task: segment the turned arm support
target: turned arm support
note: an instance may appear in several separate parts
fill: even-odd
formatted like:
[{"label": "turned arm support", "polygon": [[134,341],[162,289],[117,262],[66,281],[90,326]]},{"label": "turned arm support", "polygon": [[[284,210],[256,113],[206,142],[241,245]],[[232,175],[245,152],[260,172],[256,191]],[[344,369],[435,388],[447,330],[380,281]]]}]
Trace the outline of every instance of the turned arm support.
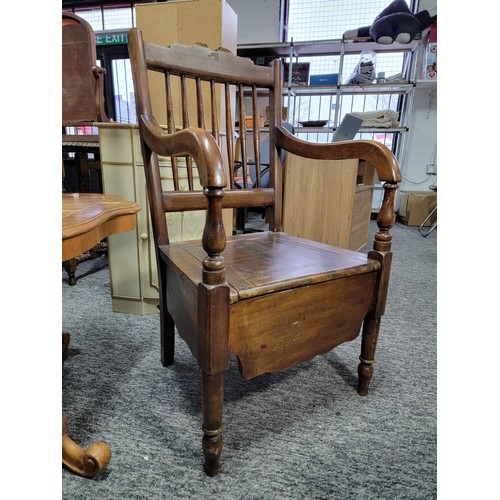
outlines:
[{"label": "turned arm support", "polygon": [[375,237],[374,251],[390,252],[391,240],[390,230],[395,222],[395,195],[398,185],[401,180],[401,173],[396,159],[391,151],[384,144],[371,140],[348,141],[324,144],[312,143],[299,139],[280,126],[273,129],[273,139],[276,146],[296,155],[307,158],[330,160],[358,159],[367,161],[375,168],[379,179],[384,182],[384,195],[377,219],[379,230]]},{"label": "turned arm support", "polygon": [[161,156],[189,156],[193,157],[198,170],[200,182],[208,202],[206,220],[202,240],[204,250],[208,253],[203,262],[203,283],[210,285],[221,284],[225,282],[224,260],[222,255],[226,242],[225,234],[222,217],[222,200],[226,183],[226,175],[220,150],[212,135],[205,130],[197,128],[187,128],[171,134],[162,129],[154,117],[150,115],[142,114],[139,121],[142,137],[150,149]]}]

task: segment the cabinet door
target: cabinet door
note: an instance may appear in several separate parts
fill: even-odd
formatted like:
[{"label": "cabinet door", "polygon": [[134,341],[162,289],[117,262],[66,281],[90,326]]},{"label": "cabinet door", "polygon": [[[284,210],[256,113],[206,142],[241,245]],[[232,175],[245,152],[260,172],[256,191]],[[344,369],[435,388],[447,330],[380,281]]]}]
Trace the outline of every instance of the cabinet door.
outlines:
[{"label": "cabinet door", "polygon": [[115,124],[103,124],[99,128],[99,135],[101,154],[101,168],[104,193],[120,195],[126,200],[135,201],[141,206],[141,211],[137,215],[137,225],[136,230],[114,235],[108,238],[109,250],[108,252],[112,301],[112,310],[118,312],[130,312],[136,314],[142,314],[140,274],[140,248],[138,236],[143,230],[146,216],[144,200],[137,196],[137,191],[135,181],[135,157],[133,141],[133,127],[129,125]]}]

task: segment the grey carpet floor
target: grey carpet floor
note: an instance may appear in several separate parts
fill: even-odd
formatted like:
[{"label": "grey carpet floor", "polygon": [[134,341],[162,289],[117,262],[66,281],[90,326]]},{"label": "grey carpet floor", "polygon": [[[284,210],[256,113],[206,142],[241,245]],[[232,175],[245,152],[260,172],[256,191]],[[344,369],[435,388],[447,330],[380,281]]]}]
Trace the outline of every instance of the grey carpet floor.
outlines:
[{"label": "grey carpet floor", "polygon": [[382,324],[373,380],[367,398],[356,393],[359,338],[309,362],[282,373],[267,374],[247,382],[240,375],[234,358],[226,375],[224,418],[224,446],[219,477],[209,478],[203,473],[201,443],[201,394],[199,369],[183,341],[177,338],[175,366],[164,369],[159,361],[159,315],[138,316],[112,312],[107,256],[83,263],[77,268],[78,283],[70,288],[62,271],[63,325],[73,336],[63,363],[63,413],[69,420],[68,434],[83,447],[102,439],[112,448],[112,459],[102,476],[84,479],[62,469],[63,499],[410,499],[436,499],[437,467],[436,296],[437,230],[424,239],[415,228],[396,224],[393,233],[394,262],[387,308]]}]

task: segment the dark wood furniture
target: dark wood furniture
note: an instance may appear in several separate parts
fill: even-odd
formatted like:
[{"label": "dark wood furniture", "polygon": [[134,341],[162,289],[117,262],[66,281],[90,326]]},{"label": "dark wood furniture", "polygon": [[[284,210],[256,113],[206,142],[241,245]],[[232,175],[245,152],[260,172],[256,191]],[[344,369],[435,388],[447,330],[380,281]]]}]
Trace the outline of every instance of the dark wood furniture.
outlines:
[{"label": "dark wood furniture", "polygon": [[[141,209],[137,203],[124,200],[118,196],[95,194],[75,194],[62,194],[62,261],[69,260],[91,248],[104,238],[112,234],[134,229],[136,225],[136,213]],[[105,443],[101,442],[94,443],[85,449],[76,444],[66,433],[67,421],[63,415],[62,426],[62,462],[71,471],[84,477],[94,477],[105,469],[111,457],[111,451]],[[67,349],[70,342],[70,335],[67,331],[63,330],[62,338],[63,352]]]},{"label": "dark wood furniture", "polygon": [[83,193],[92,192],[102,192],[102,183],[100,179],[93,182],[91,180],[90,169],[101,170],[100,155],[100,147],[98,135],[86,134],[81,134],[77,135],[71,134],[63,134],[62,147],[63,156],[66,153],[74,153],[74,159],[67,158],[63,159],[65,170],[67,170],[74,165],[76,172],[76,179],[72,179],[72,184],[67,180],[64,186],[64,192],[79,192]]},{"label": "dark wood furniture", "polygon": [[104,80],[105,69],[97,66],[96,48],[94,31],[89,23],[84,19],[72,13],[63,11],[62,17],[62,126],[81,125],[89,125],[97,121],[109,121],[106,115],[104,107]]},{"label": "dark wood furniture", "polygon": [[[65,127],[90,126],[96,122],[109,122],[104,107],[104,81],[105,69],[97,66],[95,36],[92,26],[84,19],[70,12],[62,11],[62,121],[63,131]],[[65,191],[85,193],[90,192],[102,192],[102,184],[99,180],[93,183],[90,180],[89,169],[95,169],[99,175],[101,167],[100,160],[99,140],[97,135],[80,135],[63,133],[62,138],[63,168],[63,180],[70,167],[74,167],[76,172],[76,178],[71,189],[66,185]],[[71,286],[77,283],[75,275],[78,262],[99,255],[97,246],[90,254],[75,257],[63,263],[68,275],[68,281]],[[68,153],[75,154],[72,159]]]},{"label": "dark wood furniture", "polygon": [[[104,107],[104,81],[105,69],[97,66],[97,58],[94,32],[90,24],[82,18],[74,14],[62,11],[62,126],[91,126],[96,122],[109,122]],[[97,135],[80,137],[63,133],[63,152],[74,152],[79,184],[76,192],[88,192],[88,167],[100,169],[98,139]],[[93,153],[95,158],[89,166],[88,154]]]},{"label": "dark wood furniture", "polygon": [[[366,396],[373,371],[374,357],[381,318],[385,308],[392,254],[390,229],[395,221],[394,198],[401,174],[394,156],[385,146],[373,141],[354,141],[325,144],[314,144],[298,140],[281,126],[282,63],[276,59],[271,67],[256,66],[248,59],[238,57],[225,50],[213,51],[206,47],[175,44],[163,48],[143,41],[141,30],[133,28],[128,33],[137,109],[160,283],[161,359],[165,366],[173,364],[175,328],[188,345],[202,371],[203,447],[206,474],[213,476],[218,473],[222,446],[223,380],[230,352],[238,357],[242,374],[247,380],[269,371],[282,370],[327,352],[341,343],[355,339],[362,332],[358,393]],[[372,250],[368,255],[282,233],[283,167],[280,162],[281,149],[305,158],[328,159],[362,159],[373,165],[384,184],[384,199],[377,219],[379,227]],[[239,118],[243,187],[233,190],[234,141],[234,108],[242,118],[245,114],[245,95],[250,95],[254,126],[252,130],[256,169],[260,172],[260,135],[257,100],[265,95],[269,106],[270,160],[270,187],[249,188],[246,181],[248,170],[245,120]],[[223,208],[264,207],[268,208],[270,232],[225,236],[221,213]],[[207,209],[203,240],[169,243],[165,212]],[[167,131],[157,122],[150,99],[148,69],[165,76]],[[197,167],[203,191],[178,191],[176,160],[177,156],[187,156],[188,170]],[[159,167],[162,157],[172,157],[173,191],[164,191]],[[213,111],[221,98],[227,115],[221,119]],[[321,204],[320,191],[315,199],[295,199],[297,204]],[[180,102],[180,109],[174,111],[175,102]],[[326,220],[336,214],[324,214]]]}]

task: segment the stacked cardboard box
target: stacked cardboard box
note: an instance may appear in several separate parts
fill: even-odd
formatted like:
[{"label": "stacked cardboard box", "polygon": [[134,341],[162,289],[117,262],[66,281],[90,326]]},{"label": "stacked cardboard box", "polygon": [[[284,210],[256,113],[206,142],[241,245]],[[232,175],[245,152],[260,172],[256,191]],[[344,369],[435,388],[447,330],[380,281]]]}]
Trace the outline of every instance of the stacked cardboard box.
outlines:
[{"label": "stacked cardboard box", "polygon": [[[437,204],[437,195],[435,192],[417,191],[399,191],[398,210],[398,220],[402,223],[409,226],[420,226],[422,223],[429,215],[433,211]],[[424,226],[428,227],[435,223],[437,216],[437,211],[429,219]]]}]

